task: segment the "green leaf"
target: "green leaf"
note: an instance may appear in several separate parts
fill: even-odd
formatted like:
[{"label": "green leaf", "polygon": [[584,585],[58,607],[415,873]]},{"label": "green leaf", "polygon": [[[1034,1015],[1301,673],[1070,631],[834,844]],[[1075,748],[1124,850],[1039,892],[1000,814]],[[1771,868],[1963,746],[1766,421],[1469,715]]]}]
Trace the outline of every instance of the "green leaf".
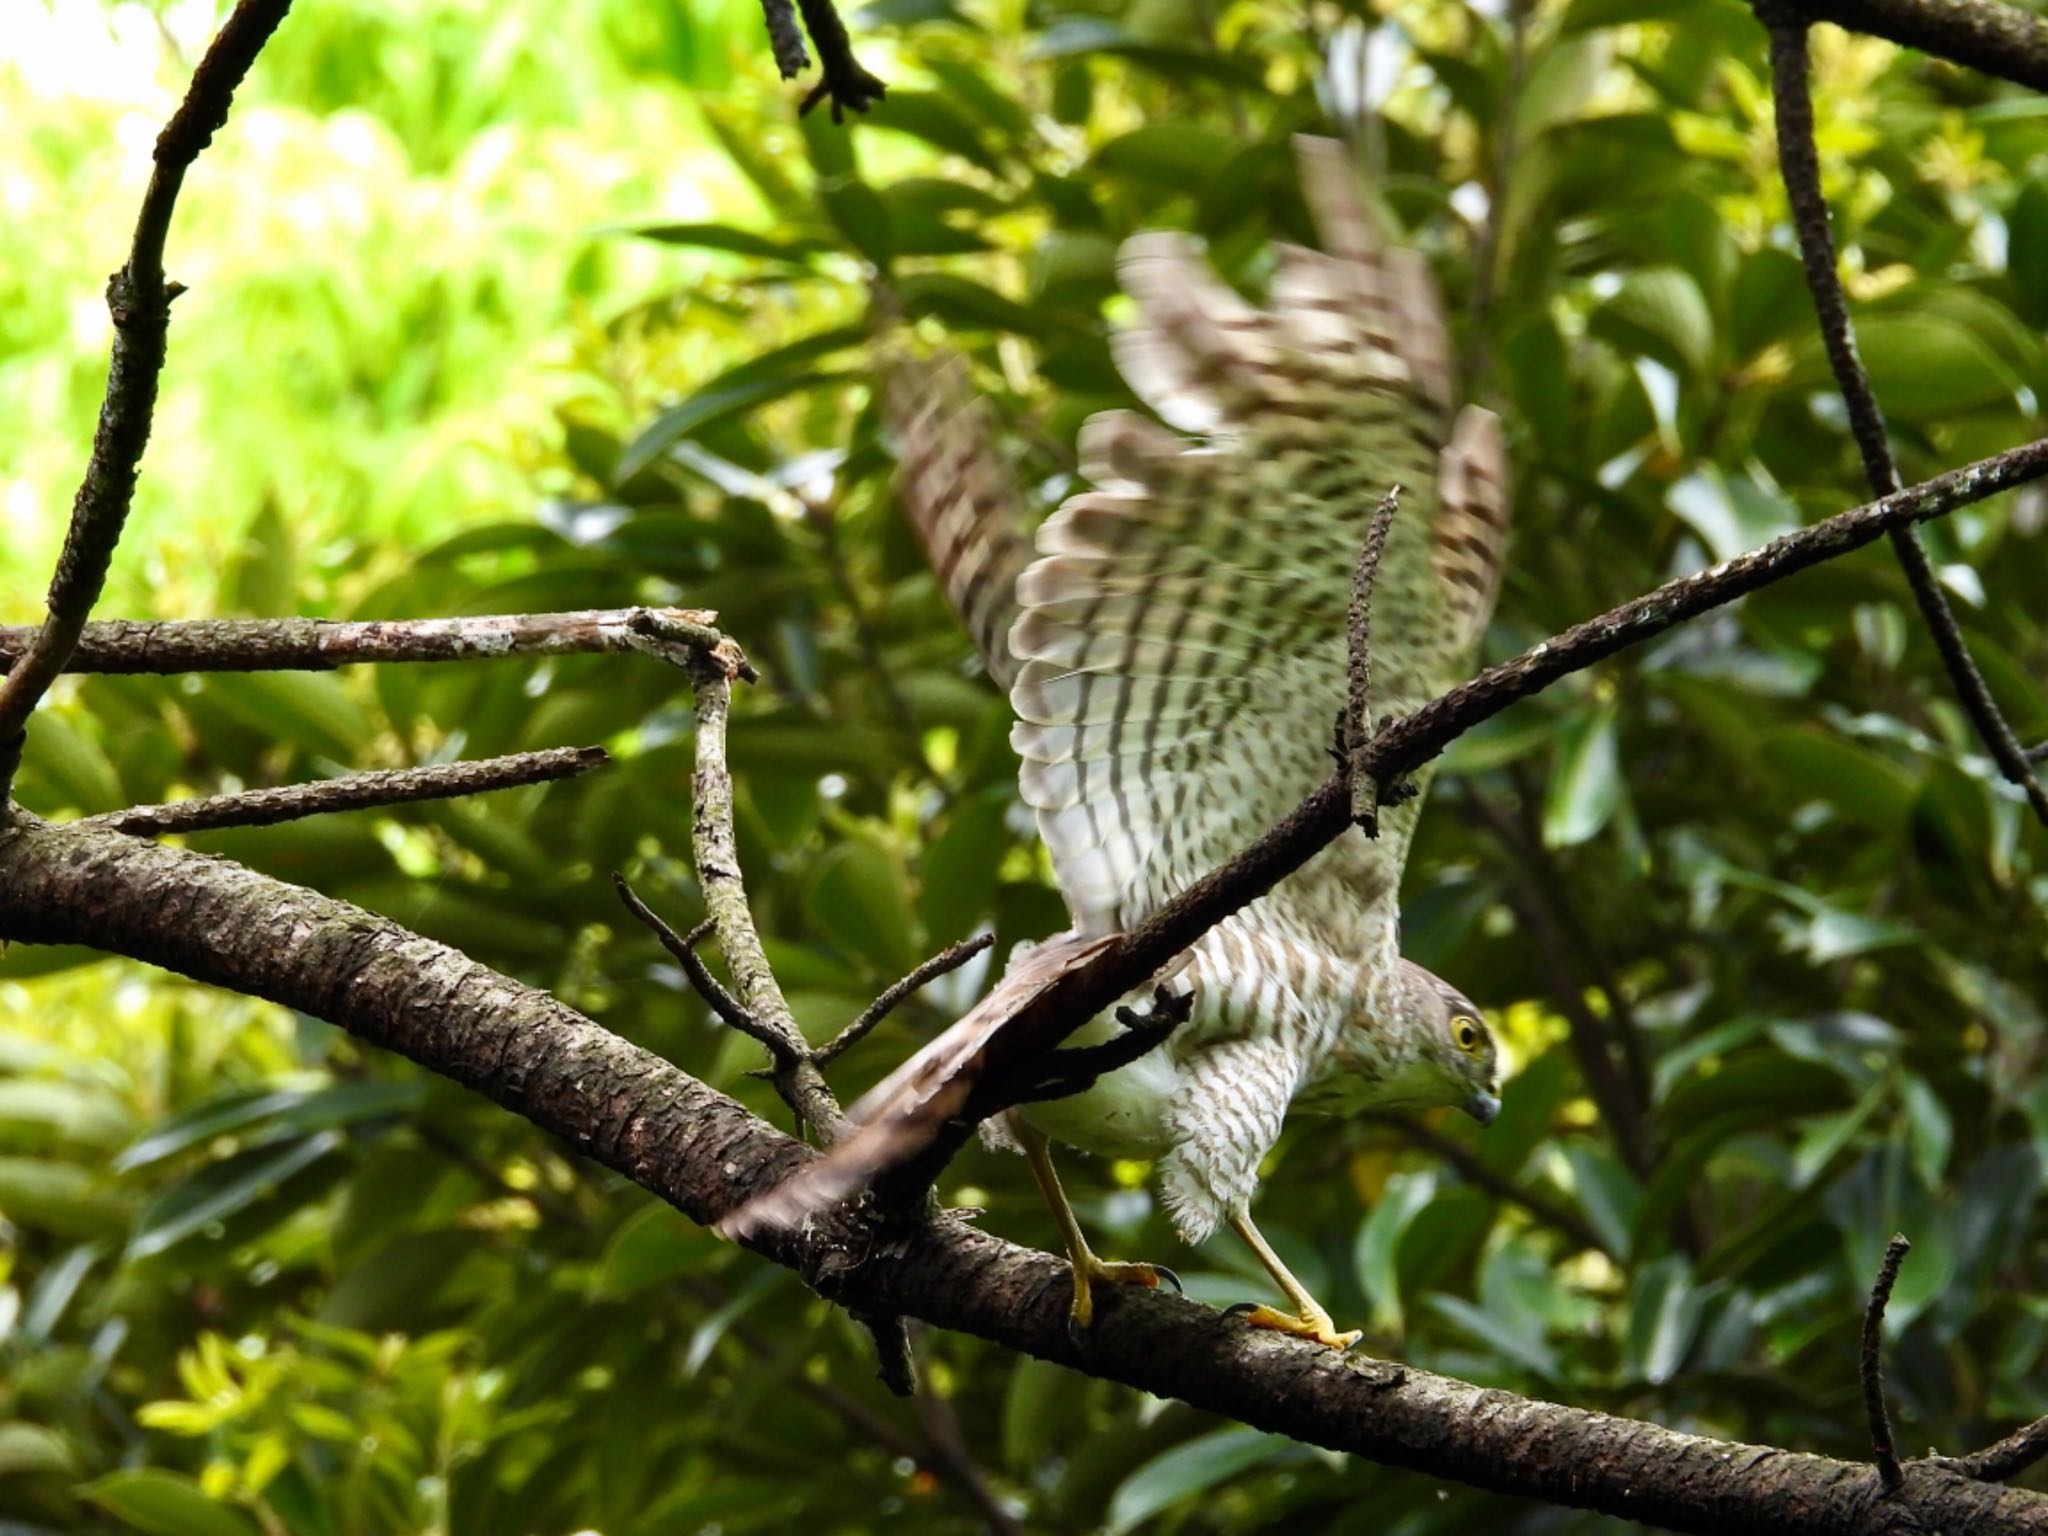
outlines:
[{"label": "green leaf", "polygon": [[368,716],[344,682],[326,674],[277,672],[208,675],[203,682],[204,692],[238,722],[269,740],[284,740],[316,755],[344,764],[355,760],[374,735]]},{"label": "green leaf", "polygon": [[1239,146],[1223,133],[1185,122],[1159,123],[1143,126],[1106,143],[1095,153],[1094,166],[1112,175],[1142,180],[1178,193],[1198,193],[1219,168],[1230,160]]},{"label": "green leaf", "polygon": [[1673,484],[1665,496],[1670,507],[1701,539],[1716,561],[1723,561],[1757,547],[1800,525],[1796,508],[1782,498],[1763,490],[1745,476],[1732,476],[1710,465]]},{"label": "green leaf", "polygon": [[1286,1438],[1236,1426],[1199,1436],[1147,1461],[1120,1484],[1110,1501],[1105,1528],[1106,1536],[1122,1536],[1164,1510],[1293,1448]]},{"label": "green leaf", "polygon": [[805,907],[822,932],[881,971],[894,975],[910,969],[919,959],[909,921],[910,898],[902,870],[894,858],[872,843],[851,839],[830,850],[819,863],[805,897]]},{"label": "green leaf", "polygon": [[224,1137],[259,1128],[270,1134],[299,1135],[412,1113],[425,1101],[425,1084],[412,1081],[359,1081],[317,1089],[296,1089],[271,1092],[237,1090],[200,1101],[165,1119],[122,1152],[111,1164],[117,1173],[143,1168]]},{"label": "green leaf", "polygon": [[1669,1254],[1645,1267],[1635,1278],[1630,1310],[1626,1358],[1631,1378],[1658,1386],[1676,1376],[1700,1328],[1705,1300],[1693,1283],[1689,1261],[1682,1254]]},{"label": "green leaf", "polygon": [[102,1235],[119,1223],[120,1206],[93,1171],[71,1163],[9,1157],[0,1159],[0,1216],[21,1226],[67,1236],[90,1237]]},{"label": "green leaf", "polygon": [[934,92],[920,92],[892,88],[886,98],[871,110],[866,121],[874,127],[906,133],[960,157],[994,176],[1003,172],[1002,161],[987,147],[976,124],[963,114],[947,96]]},{"label": "green leaf", "polygon": [[[1859,347],[1876,396],[1888,413],[1934,423],[1963,412],[2014,403],[2020,380],[1984,341],[1955,320],[1931,314],[1883,314],[1860,319],[1857,328]],[[1818,340],[1804,341],[1788,384],[1814,389],[1831,389],[1833,378]]]},{"label": "green leaf", "polygon": [[1573,846],[1594,837],[1612,817],[1622,795],[1614,708],[1609,706],[1579,714],[1565,729],[1561,738],[1557,763],[1546,798],[1542,824],[1543,843],[1552,848]]},{"label": "green leaf", "polygon": [[159,1253],[200,1230],[277,1193],[289,1179],[342,1147],[343,1139],[337,1131],[329,1130],[277,1147],[262,1147],[211,1163],[154,1199],[140,1215],[128,1251],[131,1258],[144,1258]]},{"label": "green leaf", "polygon": [[229,566],[225,597],[227,611],[262,617],[286,615],[295,610],[295,555],[291,531],[273,500],[266,498],[244,531],[240,546]]},{"label": "green leaf", "polygon": [[705,1267],[722,1252],[707,1230],[690,1222],[669,1206],[651,1202],[621,1225],[608,1243],[591,1286],[597,1294],[610,1298],[625,1298]]},{"label": "green leaf", "polygon": [[1573,1182],[1579,1206],[1612,1254],[1629,1253],[1631,1233],[1643,1197],[1641,1188],[1625,1167],[1611,1154],[1588,1143],[1575,1140],[1566,1145],[1563,1152],[1573,1174]]},{"label": "green leaf", "polygon": [[1909,1072],[1905,1077],[1902,1095],[1905,1109],[1909,1143],[1915,1170],[1929,1188],[1938,1188],[1954,1142],[1954,1123],[1946,1107],[1925,1079]]},{"label": "green leaf", "polygon": [[758,260],[773,260],[806,267],[814,256],[830,249],[826,242],[807,238],[777,238],[729,225],[713,223],[670,223],[635,227],[627,233],[663,244],[728,252]]},{"label": "green leaf", "polygon": [[244,1513],[205,1494],[195,1482],[179,1474],[151,1469],[115,1472],[83,1486],[82,1495],[128,1525],[151,1536],[259,1536],[257,1525]]},{"label": "green leaf", "polygon": [[0,1423],[0,1479],[18,1476],[24,1477],[46,1474],[72,1478],[78,1471],[77,1457],[63,1436],[56,1430],[37,1424],[21,1422]]},{"label": "green leaf", "polygon": [[844,179],[822,184],[819,190],[820,201],[827,215],[855,251],[879,269],[886,270],[894,258],[896,247],[890,209],[880,194],[864,182]]},{"label": "green leaf", "polygon": [[1044,329],[1039,316],[982,284],[952,273],[926,272],[899,280],[896,291],[906,314],[913,318],[935,318],[951,328],[966,330],[1004,330],[1032,336]]},{"label": "green leaf", "polygon": [[732,419],[770,401],[841,380],[848,375],[825,372],[754,374],[748,377],[723,379],[661,414],[625,448],[614,476],[622,484],[661,457],[679,442],[715,424]]},{"label": "green leaf", "polygon": [[1371,1299],[1376,1327],[1399,1333],[1404,1323],[1398,1259],[1402,1241],[1411,1226],[1437,1196],[1439,1181],[1434,1169],[1394,1174],[1360,1227],[1353,1248],[1353,1267],[1360,1289]]},{"label": "green leaf", "polygon": [[89,815],[121,808],[127,803],[117,771],[97,740],[63,710],[47,709],[37,712],[28,732],[23,759],[23,774],[56,790],[54,801],[37,796],[42,811],[72,808]]},{"label": "green leaf", "polygon": [[1643,268],[1628,275],[1619,291],[1590,318],[1593,331],[1625,352],[1646,355],[1687,377],[1698,379],[1706,375],[1714,352],[1714,325],[1711,310],[1692,276],[1674,265]]}]

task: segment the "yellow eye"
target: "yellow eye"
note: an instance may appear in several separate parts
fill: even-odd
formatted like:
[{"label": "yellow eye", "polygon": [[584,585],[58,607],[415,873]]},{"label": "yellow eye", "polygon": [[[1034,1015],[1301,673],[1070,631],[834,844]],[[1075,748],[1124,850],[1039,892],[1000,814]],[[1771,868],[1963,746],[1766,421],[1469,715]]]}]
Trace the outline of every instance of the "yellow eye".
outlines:
[{"label": "yellow eye", "polygon": [[1477,1054],[1482,1037],[1481,1031],[1476,1021],[1467,1016],[1460,1016],[1452,1021],[1452,1027],[1456,1043],[1461,1050],[1469,1054]]}]

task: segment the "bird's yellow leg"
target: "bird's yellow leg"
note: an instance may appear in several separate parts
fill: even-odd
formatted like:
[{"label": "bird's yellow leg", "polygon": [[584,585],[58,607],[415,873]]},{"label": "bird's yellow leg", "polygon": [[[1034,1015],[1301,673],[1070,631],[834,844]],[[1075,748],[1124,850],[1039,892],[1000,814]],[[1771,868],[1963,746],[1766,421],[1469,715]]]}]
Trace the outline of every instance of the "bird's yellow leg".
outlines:
[{"label": "bird's yellow leg", "polygon": [[1012,1128],[1023,1147],[1035,1182],[1059,1225],[1072,1270],[1074,1293],[1069,1327],[1077,1334],[1091,1326],[1093,1313],[1092,1281],[1155,1287],[1164,1282],[1180,1290],[1178,1276],[1163,1266],[1103,1261],[1092,1252],[1053,1167],[1047,1137],[1012,1118]]},{"label": "bird's yellow leg", "polygon": [[1250,1219],[1249,1210],[1241,1206],[1228,1216],[1229,1225],[1250,1247],[1297,1310],[1292,1314],[1259,1304],[1244,1304],[1228,1309],[1231,1314],[1244,1316],[1250,1326],[1290,1333],[1341,1350],[1348,1349],[1362,1336],[1359,1330],[1338,1333],[1327,1311],[1320,1305],[1274,1251]]}]

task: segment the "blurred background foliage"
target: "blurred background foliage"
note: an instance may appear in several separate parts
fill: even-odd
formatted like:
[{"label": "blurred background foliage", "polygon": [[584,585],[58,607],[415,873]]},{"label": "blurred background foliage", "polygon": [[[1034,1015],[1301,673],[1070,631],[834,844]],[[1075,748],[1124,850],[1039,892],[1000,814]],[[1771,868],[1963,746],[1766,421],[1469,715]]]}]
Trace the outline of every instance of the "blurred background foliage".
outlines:
[{"label": "blurred background foliage", "polygon": [[[880,0],[852,17],[862,58],[892,89],[868,120],[796,119],[748,0],[319,0],[288,20],[180,206],[169,266],[187,283],[138,509],[103,613],[385,617],[679,602],[716,607],[765,672],[733,728],[746,872],[797,1013],[821,1035],[930,949],[988,927],[1005,947],[1063,921],[1014,789],[1005,704],[979,676],[894,510],[872,396],[871,304],[964,352],[1003,412],[1019,477],[1049,504],[1069,487],[1078,422],[1127,398],[1107,359],[1116,241],[1149,224],[1198,230],[1228,277],[1256,293],[1274,236],[1307,233],[1285,143],[1299,129],[1348,133],[1447,289],[1470,389],[1507,415],[1517,471],[1515,552],[1490,657],[1861,497],[1856,463],[1815,337],[1774,167],[1761,30],[1736,0],[1548,0],[1536,6],[1230,0]],[[1458,1375],[1715,1434],[1859,1455],[1854,1344],[1863,1295],[1893,1229],[1914,1241],[1889,1317],[1900,1443],[1960,1450],[2046,1408],[2044,840],[1971,739],[1888,553],[1876,549],[1802,577],[1525,703],[1455,747],[1409,871],[1407,946],[1495,1010],[1514,1069],[1499,1124],[1296,1121],[1276,1153],[1260,1219],[1294,1266],[1373,1349]],[[378,1533],[1097,1530],[1583,1531],[1606,1526],[1323,1455],[954,1336],[925,1339],[925,1397],[889,1400],[844,1317],[503,1113],[307,1019],[77,952],[18,948],[0,959],[0,1529],[357,1536]],[[193,841],[403,920],[544,987],[774,1116],[748,1043],[720,1030],[607,890],[615,866],[680,921],[698,910],[683,850],[692,716],[672,674],[633,657],[284,677],[76,679],[36,718],[20,798],[48,817],[370,767],[600,741],[619,761],[574,784]],[[2048,106],[1960,71],[1824,28],[1817,36],[1820,144],[1868,359],[1911,479],[2033,436],[2048,374]],[[153,138],[217,16],[214,4],[25,0],[0,44],[0,620],[32,620],[104,377],[103,277],[123,248]],[[1978,657],[2025,740],[2048,737],[2045,506],[2024,496],[1968,510],[1927,534]],[[1172,1261],[1204,1299],[1257,1297],[1265,1283],[1228,1242],[1179,1253],[1136,1165],[1069,1170],[1110,1252]],[[1019,1163],[975,1150],[945,1184],[1006,1236],[1057,1246]],[[851,1093],[977,994],[986,966],[938,984],[839,1069]],[[1595,1104],[1573,1035],[1608,1034],[1642,1112]]]}]

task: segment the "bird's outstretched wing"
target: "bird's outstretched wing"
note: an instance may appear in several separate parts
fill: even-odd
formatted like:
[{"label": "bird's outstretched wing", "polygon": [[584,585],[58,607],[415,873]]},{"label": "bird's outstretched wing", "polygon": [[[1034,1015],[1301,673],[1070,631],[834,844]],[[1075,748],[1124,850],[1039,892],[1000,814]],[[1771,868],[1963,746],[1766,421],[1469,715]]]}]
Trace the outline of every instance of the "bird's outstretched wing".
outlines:
[{"label": "bird's outstretched wing", "polygon": [[[1059,974],[1239,850],[1329,775],[1332,734],[1346,688],[1346,620],[1352,569],[1376,503],[1397,484],[1404,496],[1379,569],[1373,611],[1373,703],[1378,719],[1414,709],[1459,678],[1492,610],[1504,549],[1508,500],[1498,421],[1471,407],[1451,420],[1448,348],[1440,300],[1420,257],[1385,245],[1338,145],[1301,140],[1303,182],[1325,249],[1282,248],[1265,310],[1225,288],[1184,238],[1150,233],[1126,242],[1119,267],[1141,321],[1116,339],[1119,364],[1137,394],[1194,442],[1127,411],[1096,417],[1082,431],[1082,470],[1097,488],[1069,500],[1037,532],[1037,558],[1026,564],[1012,491],[979,410],[944,373],[914,378],[896,414],[906,457],[900,498],[994,676],[1010,681],[1024,797],[1034,808],[1078,930],[1022,956],[991,995],[854,1106],[857,1134],[725,1222],[728,1234],[793,1224],[912,1157],[967,1100],[1005,1023]],[[1394,900],[1416,806],[1390,808],[1375,842],[1353,830],[1268,897],[1343,945],[1391,944]],[[1013,601],[1016,618],[999,646],[998,623]]]},{"label": "bird's outstretched wing", "polygon": [[[1403,496],[1377,576],[1373,609],[1373,703],[1377,719],[1412,710],[1459,679],[1493,604],[1505,539],[1505,473],[1497,420],[1481,410],[1450,417],[1446,331],[1436,288],[1420,258],[1383,242],[1341,148],[1301,140],[1303,183],[1326,249],[1282,248],[1263,310],[1225,287],[1186,238],[1154,232],[1126,242],[1119,268],[1141,320],[1115,339],[1124,376],[1162,418],[1202,438],[1190,441],[1125,411],[1094,418],[1081,437],[1082,470],[1097,488],[1067,501],[1038,532],[1039,557],[1018,578],[1019,616],[1010,633],[1021,779],[1080,932],[1125,930],[1240,849],[1329,775],[1332,731],[1346,688],[1346,617],[1352,569],[1376,503],[1395,485]],[[1355,833],[1269,897],[1341,942],[1388,926],[1415,806],[1389,814],[1377,842]]]}]

